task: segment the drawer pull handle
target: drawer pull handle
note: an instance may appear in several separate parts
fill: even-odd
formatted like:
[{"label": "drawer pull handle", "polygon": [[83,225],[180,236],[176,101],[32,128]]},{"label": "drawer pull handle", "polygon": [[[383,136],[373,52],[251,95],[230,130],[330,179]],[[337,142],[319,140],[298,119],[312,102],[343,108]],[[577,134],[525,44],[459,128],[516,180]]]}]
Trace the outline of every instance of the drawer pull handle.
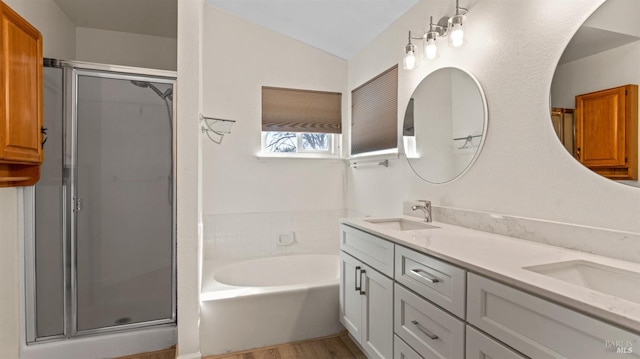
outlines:
[{"label": "drawer pull handle", "polygon": [[417,276],[418,276],[431,283],[436,283],[440,282],[440,279],[437,278],[430,275],[426,272],[420,269],[412,269],[411,272]]},{"label": "drawer pull handle", "polygon": [[359,286],[358,283],[358,281],[359,277],[360,277],[358,272],[362,269],[361,268],[360,266],[356,266],[355,269],[355,291],[360,291],[361,289],[361,282]]},{"label": "drawer pull handle", "polygon": [[425,328],[416,321],[414,320],[410,322],[415,325],[417,328],[419,330],[426,335],[431,339],[434,340],[438,339],[438,336],[432,333]]},{"label": "drawer pull handle", "polygon": [[365,270],[361,270],[360,273],[360,295],[364,295],[367,293],[362,289],[363,285],[363,280],[362,275],[366,273],[366,271]]}]

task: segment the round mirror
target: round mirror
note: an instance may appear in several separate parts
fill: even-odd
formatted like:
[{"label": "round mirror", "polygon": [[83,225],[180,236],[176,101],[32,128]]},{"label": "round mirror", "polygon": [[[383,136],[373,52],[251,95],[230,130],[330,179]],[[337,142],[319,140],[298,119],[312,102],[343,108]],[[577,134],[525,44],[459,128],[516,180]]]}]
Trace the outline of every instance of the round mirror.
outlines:
[{"label": "round mirror", "polygon": [[472,75],[458,68],[447,67],[436,70],[423,79],[413,93],[406,109],[403,128],[403,136],[405,153],[410,166],[419,177],[430,183],[445,183],[456,179],[469,169],[477,157],[484,142],[487,126],[487,111],[486,100],[478,82]]},{"label": "round mirror", "polygon": [[561,56],[552,81],[550,98],[551,120],[557,136],[570,155],[590,170],[612,180],[639,188],[638,175],[638,86],[640,79],[638,68],[640,61],[640,26],[636,16],[640,11],[640,2],[631,0],[607,0],[586,21],[578,30]]}]

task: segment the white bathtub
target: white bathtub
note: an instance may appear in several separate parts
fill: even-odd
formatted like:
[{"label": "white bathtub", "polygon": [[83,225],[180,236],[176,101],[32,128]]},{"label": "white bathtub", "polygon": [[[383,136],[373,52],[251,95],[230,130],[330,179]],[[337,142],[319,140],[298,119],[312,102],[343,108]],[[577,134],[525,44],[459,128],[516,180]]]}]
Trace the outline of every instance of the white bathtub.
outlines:
[{"label": "white bathtub", "polygon": [[208,261],[204,263],[201,302],[200,329],[201,353],[205,356],[254,348],[301,340],[338,333],[344,329],[339,322],[339,296],[338,292],[339,270],[339,257],[335,255],[294,255],[230,262]]}]

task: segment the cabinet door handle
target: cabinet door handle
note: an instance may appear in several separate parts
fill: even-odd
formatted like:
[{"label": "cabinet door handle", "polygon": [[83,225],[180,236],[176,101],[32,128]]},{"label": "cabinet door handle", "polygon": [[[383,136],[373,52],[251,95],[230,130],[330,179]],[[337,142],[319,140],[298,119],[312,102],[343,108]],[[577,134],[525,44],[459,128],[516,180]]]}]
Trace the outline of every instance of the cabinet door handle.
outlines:
[{"label": "cabinet door handle", "polygon": [[361,289],[361,282],[358,286],[359,274],[358,272],[361,271],[361,267],[360,266],[356,266],[355,269],[355,286],[354,290],[356,291],[360,291]]},{"label": "cabinet door handle", "polygon": [[426,335],[432,340],[434,340],[438,339],[438,336],[432,333],[416,321],[414,320],[410,322],[415,325],[418,330],[419,330]]},{"label": "cabinet door handle", "polygon": [[431,283],[436,283],[441,282],[441,280],[435,277],[420,269],[412,269],[410,272],[419,277]]},{"label": "cabinet door handle", "polygon": [[41,132],[43,136],[43,138],[41,142],[41,147],[44,148],[44,145],[47,141],[48,137],[47,133],[48,129],[45,127],[41,127]]},{"label": "cabinet door handle", "polygon": [[361,270],[360,275],[360,295],[364,295],[367,293],[362,289],[363,285],[363,277],[362,277],[366,272],[365,270]]}]

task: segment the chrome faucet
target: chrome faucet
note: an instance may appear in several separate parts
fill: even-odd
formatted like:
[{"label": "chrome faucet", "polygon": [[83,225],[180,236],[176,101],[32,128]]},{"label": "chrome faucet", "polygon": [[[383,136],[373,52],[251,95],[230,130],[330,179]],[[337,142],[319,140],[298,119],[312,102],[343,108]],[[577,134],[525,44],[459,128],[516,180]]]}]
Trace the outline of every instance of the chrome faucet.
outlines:
[{"label": "chrome faucet", "polygon": [[425,216],[425,222],[432,222],[432,209],[431,202],[427,200],[419,200],[416,202],[420,202],[424,204],[422,205],[415,205],[410,208],[415,211],[417,210],[421,210],[424,212]]}]

